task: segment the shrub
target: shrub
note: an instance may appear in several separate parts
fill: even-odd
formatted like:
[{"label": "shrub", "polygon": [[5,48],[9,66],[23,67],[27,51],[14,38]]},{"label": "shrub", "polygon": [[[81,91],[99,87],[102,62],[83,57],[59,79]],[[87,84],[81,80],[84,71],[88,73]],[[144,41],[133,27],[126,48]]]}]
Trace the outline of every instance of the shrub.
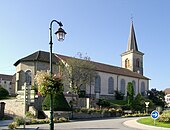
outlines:
[{"label": "shrub", "polygon": [[170,110],[164,110],[166,111],[162,111],[164,112],[159,116],[158,121],[161,122],[169,122],[170,124]]},{"label": "shrub", "polygon": [[124,94],[118,91],[115,91],[115,96],[116,100],[123,100],[124,96]]},{"label": "shrub", "polygon": [[34,114],[33,114],[30,112],[26,112],[26,117],[31,118],[35,118]]},{"label": "shrub", "polygon": [[61,117],[60,119],[59,117],[59,122],[68,122],[68,119],[67,119],[63,117]]},{"label": "shrub", "polygon": [[[71,109],[66,99],[67,98],[65,98],[63,93],[56,93],[58,94],[54,94],[53,97],[53,107],[54,111],[71,111]],[[42,104],[43,108],[43,110],[50,110],[50,95],[48,94],[45,98]]]},{"label": "shrub", "polygon": [[110,102],[104,99],[99,99],[97,103],[96,102],[97,105],[102,107],[103,108],[110,107],[111,106]]},{"label": "shrub", "polygon": [[25,121],[24,118],[20,117],[17,117],[13,120],[19,125],[17,126],[22,125],[26,122]]},{"label": "shrub", "polygon": [[9,129],[15,129],[17,126],[18,128],[18,126],[17,122],[11,122],[13,123],[9,123],[8,126]]},{"label": "shrub", "polygon": [[0,99],[3,99],[9,96],[9,92],[1,86],[0,87]]}]

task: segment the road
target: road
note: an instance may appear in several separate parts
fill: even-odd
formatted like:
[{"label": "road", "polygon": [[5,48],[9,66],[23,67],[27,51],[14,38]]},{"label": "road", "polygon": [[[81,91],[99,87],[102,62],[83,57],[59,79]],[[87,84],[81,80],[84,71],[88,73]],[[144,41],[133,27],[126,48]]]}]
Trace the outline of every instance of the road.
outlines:
[{"label": "road", "polygon": [[[55,130],[136,130],[138,129],[131,128],[124,125],[123,126],[123,122],[124,122],[131,119],[132,118],[116,118],[112,119],[108,119],[96,120],[80,121],[73,121],[65,123],[59,123],[55,124]],[[35,128],[39,127],[40,130],[48,130],[49,128],[49,124],[40,124],[38,125],[27,125],[26,128]],[[1,126],[0,130],[2,128]],[[23,128],[22,125],[21,127]]]}]

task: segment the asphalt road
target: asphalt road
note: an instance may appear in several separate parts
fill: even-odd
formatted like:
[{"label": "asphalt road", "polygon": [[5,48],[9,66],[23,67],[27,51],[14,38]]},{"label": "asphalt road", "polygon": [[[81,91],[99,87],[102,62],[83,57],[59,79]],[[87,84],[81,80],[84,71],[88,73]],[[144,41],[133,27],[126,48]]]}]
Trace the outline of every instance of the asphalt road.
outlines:
[{"label": "asphalt road", "polygon": [[[128,120],[132,118],[115,118],[113,119],[108,119],[96,120],[80,121],[73,121],[65,123],[59,123],[55,124],[55,130],[136,130],[138,129],[131,128],[124,125],[123,126],[123,122],[127,121]],[[49,128],[49,124],[41,124],[39,125],[27,125],[26,128],[35,128],[39,127],[40,130],[48,130]],[[5,127],[1,127],[0,129],[5,129]],[[23,128],[23,126],[19,127],[22,128]]]}]

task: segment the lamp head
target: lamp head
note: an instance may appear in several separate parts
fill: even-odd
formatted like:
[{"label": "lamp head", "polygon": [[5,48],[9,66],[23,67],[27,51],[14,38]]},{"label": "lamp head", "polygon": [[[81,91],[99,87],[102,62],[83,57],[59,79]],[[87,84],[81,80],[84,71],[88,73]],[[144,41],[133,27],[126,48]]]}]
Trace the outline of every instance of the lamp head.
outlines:
[{"label": "lamp head", "polygon": [[58,31],[55,32],[55,33],[57,37],[58,41],[63,41],[65,39],[65,35],[68,34],[64,31],[65,30],[61,28],[61,25],[58,30]]}]

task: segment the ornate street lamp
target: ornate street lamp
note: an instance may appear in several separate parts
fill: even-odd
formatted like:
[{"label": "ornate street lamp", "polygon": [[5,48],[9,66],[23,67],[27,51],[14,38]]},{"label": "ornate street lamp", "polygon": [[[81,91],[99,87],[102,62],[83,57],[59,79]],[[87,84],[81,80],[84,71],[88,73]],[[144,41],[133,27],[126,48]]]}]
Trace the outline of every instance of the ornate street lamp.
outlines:
[{"label": "ornate street lamp", "polygon": [[[63,26],[61,22],[59,22],[56,20],[52,20],[50,24],[50,29],[49,27],[50,33],[50,43],[49,41],[50,47],[50,74],[52,79],[52,72],[53,74],[52,67],[52,44],[53,46],[52,37],[52,25],[54,22],[58,24],[59,26],[58,32],[57,30],[55,33],[57,36],[58,41],[63,41],[65,37],[66,33],[61,27]],[[50,125],[49,123],[50,126],[50,130],[54,130],[53,114],[53,92],[51,92],[50,95]]]}]

